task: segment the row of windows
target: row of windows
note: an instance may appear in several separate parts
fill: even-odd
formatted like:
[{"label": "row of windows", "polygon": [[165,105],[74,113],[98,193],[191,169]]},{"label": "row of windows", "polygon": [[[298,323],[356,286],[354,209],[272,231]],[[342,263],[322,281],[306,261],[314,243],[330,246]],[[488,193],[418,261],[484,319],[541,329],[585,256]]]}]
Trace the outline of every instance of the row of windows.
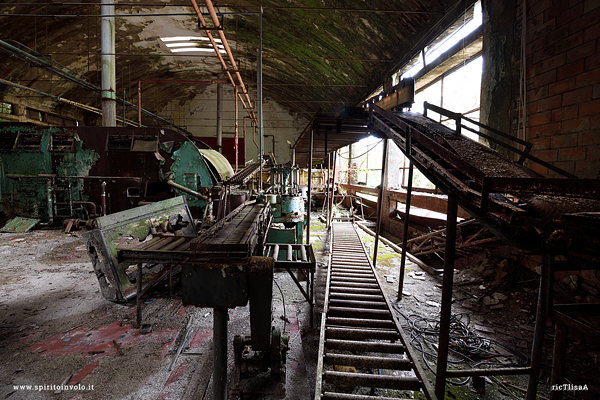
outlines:
[{"label": "row of windows", "polygon": [[[50,125],[59,126],[78,126],[80,123],[76,120],[71,118],[67,118],[52,114],[30,108],[26,108],[26,117],[31,120],[37,121],[44,122]],[[0,114],[15,115],[15,108],[13,104],[6,102],[0,102]]]}]

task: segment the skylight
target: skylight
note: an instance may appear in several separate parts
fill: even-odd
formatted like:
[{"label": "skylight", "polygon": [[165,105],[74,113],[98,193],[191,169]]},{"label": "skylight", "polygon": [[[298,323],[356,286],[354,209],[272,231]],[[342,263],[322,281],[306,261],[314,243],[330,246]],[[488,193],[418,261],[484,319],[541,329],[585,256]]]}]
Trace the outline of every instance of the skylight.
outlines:
[{"label": "skylight", "polygon": [[454,45],[471,33],[482,24],[482,19],[481,2],[479,1],[475,4],[474,9],[473,18],[462,27],[447,38],[447,39],[431,49],[425,52],[425,61],[427,64],[433,61]]},{"label": "skylight", "polygon": [[[170,51],[174,53],[187,52],[214,52],[212,45],[207,37],[183,36],[174,36],[172,37],[160,37],[161,41],[168,47]],[[216,38],[213,40],[217,43],[217,47],[220,53],[226,53],[220,39]]]},{"label": "skylight", "polygon": [[482,24],[482,18],[481,1],[477,1],[474,6],[473,15],[471,19],[444,40],[437,44],[433,47],[428,49],[424,52],[424,59],[420,56],[417,62],[410,67],[401,77],[400,79],[414,76],[417,73],[426,65],[432,62],[461,40],[470,34]]}]

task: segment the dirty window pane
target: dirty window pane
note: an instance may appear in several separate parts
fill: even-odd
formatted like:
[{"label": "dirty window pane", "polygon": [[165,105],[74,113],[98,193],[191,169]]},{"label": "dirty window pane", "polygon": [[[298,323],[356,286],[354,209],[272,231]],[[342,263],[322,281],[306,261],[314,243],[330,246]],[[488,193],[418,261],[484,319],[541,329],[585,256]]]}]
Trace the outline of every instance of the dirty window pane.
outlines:
[{"label": "dirty window pane", "polygon": [[420,113],[424,113],[423,104],[426,100],[429,103],[440,106],[441,104],[441,91],[442,85],[440,80],[423,90],[415,94],[415,102],[413,106],[412,111]]}]

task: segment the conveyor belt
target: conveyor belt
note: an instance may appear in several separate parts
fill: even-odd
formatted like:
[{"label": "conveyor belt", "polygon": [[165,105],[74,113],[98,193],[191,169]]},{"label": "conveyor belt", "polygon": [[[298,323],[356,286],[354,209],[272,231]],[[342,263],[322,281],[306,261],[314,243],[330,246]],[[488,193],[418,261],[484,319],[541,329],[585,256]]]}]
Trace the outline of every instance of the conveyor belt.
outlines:
[{"label": "conveyor belt", "polygon": [[[512,138],[519,145],[528,144],[526,152],[512,146],[506,145],[509,150],[522,156],[518,163],[494,150],[420,114],[410,112],[394,113],[372,106],[370,126],[388,136],[427,178],[443,191],[456,193],[460,206],[506,243],[528,251],[539,251],[543,239],[537,230],[529,227],[545,227],[550,222],[571,214],[582,216],[586,213],[600,211],[600,185],[597,180],[580,179],[528,154],[531,144]],[[547,178],[519,163],[525,160],[531,161],[562,175],[562,178]],[[444,110],[436,107],[437,112]]]},{"label": "conveyor belt", "polygon": [[[332,223],[332,249],[329,263],[325,302],[321,325],[321,331],[318,360],[315,400],[324,399],[376,399],[386,398],[397,399],[399,395],[385,396],[386,389],[406,391],[423,391],[428,399],[434,399],[433,390],[419,365],[414,364],[402,329],[394,317],[389,303],[381,288],[379,281],[356,230],[350,222]],[[359,387],[376,388],[378,397],[366,396],[368,389],[356,389]],[[348,367],[356,369],[349,373]]]}]

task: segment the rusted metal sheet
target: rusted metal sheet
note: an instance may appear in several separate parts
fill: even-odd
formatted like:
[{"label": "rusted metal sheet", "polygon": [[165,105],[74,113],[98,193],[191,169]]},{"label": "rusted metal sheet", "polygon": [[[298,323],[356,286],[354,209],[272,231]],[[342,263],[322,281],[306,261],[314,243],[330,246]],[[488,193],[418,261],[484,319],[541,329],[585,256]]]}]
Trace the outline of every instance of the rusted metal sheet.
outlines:
[{"label": "rusted metal sheet", "polygon": [[15,233],[23,233],[27,232],[33,228],[41,220],[37,219],[16,217],[11,220],[3,227],[1,228],[0,232]]},{"label": "rusted metal sheet", "polygon": [[[117,241],[125,237],[132,237],[138,239],[139,243],[136,247],[170,252],[186,246],[184,242],[196,236],[196,231],[190,211],[183,197],[178,197],[109,215],[96,219],[96,229],[83,233],[89,255],[99,282],[102,294],[107,300],[122,302],[134,297],[137,293],[136,262],[119,262]],[[142,279],[143,291],[157,283],[160,278],[165,276],[162,266],[147,264]],[[173,227],[167,236],[160,236],[156,230],[163,230],[169,226]],[[176,261],[170,256],[164,264],[171,264]],[[157,233],[153,238],[148,239],[153,233]]]}]

